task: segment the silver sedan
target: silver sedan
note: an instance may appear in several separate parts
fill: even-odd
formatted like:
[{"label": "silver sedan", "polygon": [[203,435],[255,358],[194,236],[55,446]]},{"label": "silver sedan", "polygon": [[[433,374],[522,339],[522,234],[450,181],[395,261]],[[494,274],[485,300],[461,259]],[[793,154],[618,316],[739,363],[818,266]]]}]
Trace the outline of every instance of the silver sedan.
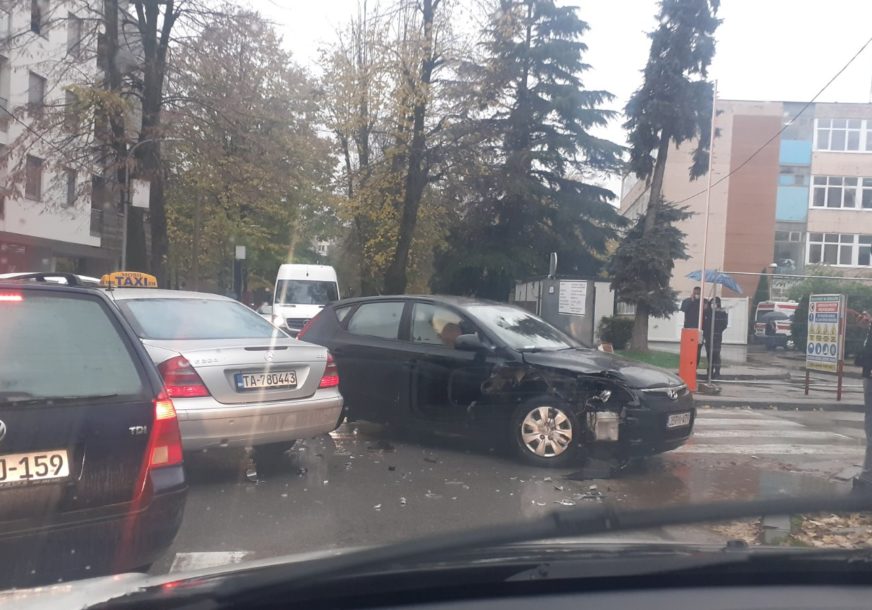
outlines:
[{"label": "silver sedan", "polygon": [[159,370],[178,413],[183,443],[186,451],[213,447],[252,446],[260,458],[277,458],[298,439],[329,432],[337,427],[343,406],[336,366],[325,348],[293,339],[239,302],[214,294],[155,289],[107,289],[126,319],[131,323]]}]

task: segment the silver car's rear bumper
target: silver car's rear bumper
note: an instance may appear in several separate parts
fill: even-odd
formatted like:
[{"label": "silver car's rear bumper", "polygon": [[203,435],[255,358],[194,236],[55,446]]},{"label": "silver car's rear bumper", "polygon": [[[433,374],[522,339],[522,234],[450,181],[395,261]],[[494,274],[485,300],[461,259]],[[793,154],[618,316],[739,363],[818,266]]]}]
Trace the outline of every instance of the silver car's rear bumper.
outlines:
[{"label": "silver car's rear bumper", "polygon": [[178,415],[184,450],[196,450],[214,447],[241,447],[295,440],[329,432],[336,428],[343,405],[343,400],[337,389],[319,390],[310,398],[279,402],[253,403],[242,405],[218,403],[213,397],[173,399]]}]

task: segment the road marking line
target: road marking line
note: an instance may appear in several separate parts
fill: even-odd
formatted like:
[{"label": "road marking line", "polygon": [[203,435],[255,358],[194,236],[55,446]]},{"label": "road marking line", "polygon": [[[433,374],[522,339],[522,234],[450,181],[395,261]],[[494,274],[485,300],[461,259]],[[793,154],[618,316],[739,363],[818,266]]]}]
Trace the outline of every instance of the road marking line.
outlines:
[{"label": "road marking line", "polygon": [[775,419],[760,420],[750,419],[732,419],[710,418],[697,418],[694,425],[709,427],[736,428],[743,426],[752,427],[797,428],[806,428],[803,424],[787,420]]},{"label": "road marking line", "polygon": [[713,417],[718,418],[722,417],[727,418],[746,418],[750,417],[759,418],[766,418],[767,414],[746,409],[729,410],[723,409],[708,409],[702,408],[697,411],[698,417]]},{"label": "road marking line", "polygon": [[773,444],[747,445],[723,444],[688,444],[671,451],[670,453],[705,454],[762,455],[816,455],[839,456],[861,456],[864,452],[864,446],[851,447],[828,445],[807,445],[797,446]]},{"label": "road marking line", "polygon": [[836,441],[839,439],[850,439],[851,437],[833,432],[826,431],[804,430],[790,430],[778,433],[768,430],[705,430],[703,431],[695,431],[692,437],[699,438],[769,438],[777,436],[779,440],[798,439],[825,439]]},{"label": "road marking line", "polygon": [[168,573],[184,572],[201,569],[212,568],[227,565],[238,564],[247,556],[252,553],[249,551],[230,551],[226,552],[184,552],[176,553],[172,564]]}]

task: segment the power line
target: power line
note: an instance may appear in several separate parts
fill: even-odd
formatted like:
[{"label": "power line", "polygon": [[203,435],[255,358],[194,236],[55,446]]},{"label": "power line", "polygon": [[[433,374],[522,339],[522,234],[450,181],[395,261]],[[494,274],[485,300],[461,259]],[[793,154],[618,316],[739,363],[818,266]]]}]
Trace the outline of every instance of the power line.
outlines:
[{"label": "power line", "polygon": [[[740,164],[725,175],[712,183],[711,188],[718,185],[743,168],[759,154],[765,148],[779,137],[789,127],[810,107],[815,103],[818,98],[862,53],[872,42],[871,36],[839,71],[806,103],[803,106],[783,127],[772,135],[764,144],[759,147]],[[707,189],[705,189],[674,203],[678,205],[682,204],[698,196],[706,193]],[[713,112],[716,112],[716,108],[713,108]]]}]

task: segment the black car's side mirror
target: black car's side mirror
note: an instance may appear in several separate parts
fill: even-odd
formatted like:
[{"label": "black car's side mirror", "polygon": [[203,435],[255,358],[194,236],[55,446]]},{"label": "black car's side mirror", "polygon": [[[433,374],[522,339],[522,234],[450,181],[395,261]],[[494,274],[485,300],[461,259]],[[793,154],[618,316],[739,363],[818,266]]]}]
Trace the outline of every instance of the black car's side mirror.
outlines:
[{"label": "black car's side mirror", "polygon": [[475,333],[466,334],[460,335],[455,339],[454,344],[455,349],[464,351],[481,352],[490,352],[492,348],[481,341],[480,337]]}]

